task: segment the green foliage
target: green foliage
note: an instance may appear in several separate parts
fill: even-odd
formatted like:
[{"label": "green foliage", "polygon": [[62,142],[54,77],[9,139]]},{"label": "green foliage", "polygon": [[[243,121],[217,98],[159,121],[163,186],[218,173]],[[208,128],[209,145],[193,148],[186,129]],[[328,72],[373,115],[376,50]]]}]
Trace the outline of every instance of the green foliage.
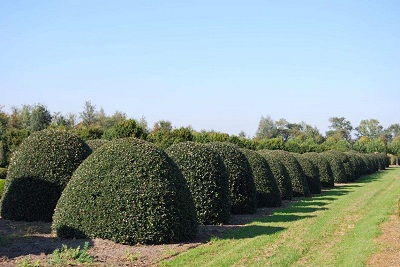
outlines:
[{"label": "green foliage", "polygon": [[231,213],[238,214],[255,213],[257,208],[256,197],[256,191],[251,167],[245,155],[241,152],[237,146],[226,142],[214,142],[206,144],[219,153],[222,158],[228,174],[229,180],[229,187],[231,200],[232,202]]},{"label": "green foliage", "polygon": [[293,190],[290,178],[288,173],[282,162],[278,159],[269,153],[269,150],[259,150],[261,151],[257,151],[267,162],[270,168],[277,183],[279,191],[280,191],[281,198],[284,200],[288,200],[292,199],[293,195]]},{"label": "green foliage", "polygon": [[108,140],[102,139],[92,139],[94,140],[90,140],[86,141],[87,145],[89,146],[92,151],[94,151],[98,149],[100,147],[109,142]]},{"label": "green foliage", "polygon": [[62,191],[70,179],[73,172],[90,153],[90,149],[82,139],[75,135],[64,131],[44,130],[35,133],[28,137],[20,146],[18,150],[14,153],[8,169],[7,182],[1,205],[1,216],[6,219],[28,221],[51,221],[54,209]]},{"label": "green foliage", "polygon": [[347,182],[351,182],[355,181],[356,177],[355,169],[352,164],[352,163],[349,158],[344,152],[336,150],[329,150],[331,151],[327,151],[327,153],[335,154],[337,159],[339,159],[342,163],[344,168],[347,181]]},{"label": "green foliage", "polygon": [[158,130],[150,132],[150,133],[147,138],[147,140],[164,149],[174,144],[181,143],[179,142],[193,141],[194,139],[192,132],[193,131],[189,128],[188,128],[183,127],[171,130],[167,130],[162,128]]},{"label": "green foliage", "polygon": [[278,207],[282,205],[281,197],[277,182],[266,159],[256,152],[248,149],[240,149],[246,156],[249,162],[252,169],[257,195],[257,203],[258,207]]},{"label": "green foliage", "polygon": [[306,178],[307,183],[311,194],[320,194],[321,192],[321,185],[319,171],[317,167],[308,157],[301,154],[296,153],[292,153],[292,154],[297,160],[301,166],[301,167]]},{"label": "green foliage", "polygon": [[359,178],[365,174],[366,167],[365,163],[360,156],[359,153],[355,153],[350,151],[345,153],[348,157],[351,164],[353,168],[354,180],[358,179]]},{"label": "green foliage", "polygon": [[71,265],[77,265],[83,263],[89,263],[93,262],[93,258],[88,252],[89,246],[89,242],[85,242],[83,248],[79,246],[76,248],[68,248],[68,246],[64,244],[63,244],[61,249],[55,249],[52,254],[49,263],[55,265],[60,265],[64,266]]},{"label": "green foliage", "polygon": [[7,147],[5,143],[2,141],[0,141],[0,167],[6,167],[8,163]]},{"label": "green foliage", "polygon": [[6,179],[8,169],[6,168],[1,168],[0,166],[0,181],[2,179]]},{"label": "green foliage", "polygon": [[274,138],[265,138],[258,140],[256,140],[256,150],[273,150],[284,149],[285,145],[283,140],[282,137],[278,137]]},{"label": "green foliage", "polygon": [[5,165],[3,161],[3,166],[5,166],[9,164],[10,158],[12,154],[15,150],[16,151],[19,146],[30,134],[30,133],[27,129],[8,128],[6,132],[5,141],[5,143],[3,143],[3,157],[6,157],[6,163]]},{"label": "green foliage", "polygon": [[5,179],[0,179],[0,199],[4,191],[5,181]]},{"label": "green foliage", "polygon": [[329,151],[328,151],[321,153],[328,161],[332,171],[335,183],[344,183],[348,182],[345,168],[342,160],[343,160],[341,156],[337,153],[333,153]]},{"label": "green foliage", "polygon": [[102,137],[103,133],[103,130],[98,126],[93,125],[89,126],[81,126],[76,129],[73,130],[73,132],[79,136],[84,140],[100,139]]},{"label": "green foliage", "polygon": [[16,262],[17,263],[16,267],[40,267],[41,265],[39,260],[32,262],[32,258],[31,260],[30,256],[26,256]]},{"label": "green foliage", "polygon": [[146,139],[146,129],[144,129],[140,126],[138,124],[135,119],[127,119],[129,120],[124,120],[117,123],[110,128],[105,131],[102,137],[105,139],[110,140],[120,138],[134,137],[144,139]]},{"label": "green foliage", "polygon": [[228,175],[227,175],[223,161],[218,153],[204,144],[192,142],[184,142],[175,144],[166,149],[167,154],[172,158],[179,168],[187,182],[196,207],[198,221],[202,224],[220,224],[229,222],[231,206],[230,200]]},{"label": "green foliage", "polygon": [[331,188],[329,187],[334,187],[334,176],[330,165],[327,159],[320,153],[311,152],[309,153],[302,154],[309,159],[314,163],[318,170],[321,185],[324,187]]},{"label": "green foliage", "polygon": [[375,172],[374,167],[374,162],[370,156],[371,155],[365,154],[360,153],[359,155],[362,160],[363,160],[365,167],[364,171],[363,172],[364,175],[371,174]]},{"label": "green foliage", "polygon": [[185,241],[193,239],[197,232],[197,223],[195,207],[188,186],[179,169],[169,156],[162,150],[150,143],[136,138],[126,138],[113,140],[94,151],[78,168],[63,192],[55,210],[52,227],[59,237],[68,238],[74,237],[79,238],[84,237],[108,239],[118,243],[128,244],[132,245],[137,243],[154,244]]},{"label": "green foliage", "polygon": [[286,169],[289,175],[293,191],[293,197],[306,197],[310,196],[310,192],[308,186],[304,173],[299,163],[295,157],[288,152],[280,150],[273,150],[268,152],[273,156],[280,160]]}]

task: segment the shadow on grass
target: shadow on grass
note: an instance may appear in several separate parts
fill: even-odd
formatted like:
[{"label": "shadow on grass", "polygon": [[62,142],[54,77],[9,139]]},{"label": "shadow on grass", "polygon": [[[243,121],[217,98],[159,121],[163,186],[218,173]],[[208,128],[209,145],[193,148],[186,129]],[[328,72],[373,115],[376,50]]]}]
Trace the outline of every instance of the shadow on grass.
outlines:
[{"label": "shadow on grass", "polygon": [[221,238],[226,239],[239,239],[252,238],[263,235],[271,235],[284,230],[287,228],[281,227],[269,226],[249,225],[241,228],[240,229],[232,230],[227,231],[225,235]]}]

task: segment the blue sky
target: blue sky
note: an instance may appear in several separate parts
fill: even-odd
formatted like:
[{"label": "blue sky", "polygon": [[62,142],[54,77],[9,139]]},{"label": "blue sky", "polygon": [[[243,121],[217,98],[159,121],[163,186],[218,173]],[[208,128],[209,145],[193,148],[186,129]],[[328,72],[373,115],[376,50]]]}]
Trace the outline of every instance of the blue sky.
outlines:
[{"label": "blue sky", "polygon": [[400,1],[154,1],[17,1],[6,0],[0,2],[0,103],[8,112],[12,106],[40,103],[45,105],[52,111],[80,113],[85,101],[89,100],[110,115],[118,110],[133,118],[145,117],[150,126],[160,119],[169,120],[177,127],[190,125],[197,130],[205,129],[237,134],[243,129],[250,137],[255,134],[261,116],[269,115],[276,120],[283,118],[291,122],[303,121],[317,127],[324,133],[329,127],[329,116],[343,117],[351,121],[354,127],[363,119],[377,118],[384,127],[399,122],[400,106]]}]

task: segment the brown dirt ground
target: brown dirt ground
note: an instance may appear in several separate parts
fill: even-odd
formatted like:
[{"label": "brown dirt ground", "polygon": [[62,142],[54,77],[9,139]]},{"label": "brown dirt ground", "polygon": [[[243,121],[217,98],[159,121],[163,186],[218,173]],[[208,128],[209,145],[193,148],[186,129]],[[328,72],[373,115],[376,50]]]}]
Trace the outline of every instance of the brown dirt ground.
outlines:
[{"label": "brown dirt ground", "polygon": [[[163,245],[142,245],[138,244],[133,246],[118,244],[111,241],[99,239],[65,239],[57,238],[51,231],[51,223],[41,222],[18,222],[7,220],[0,218],[0,266],[15,266],[21,263],[22,260],[29,258],[32,264],[39,260],[41,266],[48,266],[52,252],[56,249],[60,249],[64,244],[71,248],[83,247],[85,242],[89,242],[89,254],[94,257],[94,261],[93,266],[153,266],[162,260],[172,257],[186,250],[208,242],[213,237],[219,237],[229,229],[233,229],[241,227],[245,224],[258,218],[270,215],[276,208],[262,208],[257,210],[257,214],[245,215],[231,215],[230,225],[224,225],[208,226],[200,225],[197,239],[189,243],[183,243]],[[290,202],[285,200],[284,207]]]}]

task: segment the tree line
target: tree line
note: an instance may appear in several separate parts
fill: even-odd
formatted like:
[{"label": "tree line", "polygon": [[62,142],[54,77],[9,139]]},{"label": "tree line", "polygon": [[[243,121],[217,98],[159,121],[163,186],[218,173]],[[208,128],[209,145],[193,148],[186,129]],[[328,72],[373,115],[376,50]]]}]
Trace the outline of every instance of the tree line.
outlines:
[{"label": "tree line", "polygon": [[5,112],[0,105],[0,167],[7,166],[11,155],[23,140],[33,132],[49,128],[72,131],[85,140],[102,139],[108,140],[132,136],[149,141],[163,148],[167,147],[175,143],[186,141],[193,141],[205,143],[215,141],[224,141],[233,143],[241,147],[254,150],[267,149],[280,149],[296,153],[319,152],[334,149],[345,151],[355,150],[364,153],[382,152],[400,156],[400,124],[392,124],[386,129],[382,127],[377,119],[363,119],[357,127],[353,127],[350,121],[343,117],[329,117],[329,130],[323,136],[319,129],[304,122],[292,123],[284,119],[274,120],[269,116],[261,117],[256,134],[250,139],[243,131],[236,136],[210,130],[195,131],[191,126],[185,127],[173,127],[171,122],[167,120],[157,121],[150,129],[144,117],[138,119],[128,118],[124,112],[118,111],[111,115],[107,115],[102,108],[98,109],[89,101],[85,101],[82,112],[77,115],[72,113],[50,112],[47,107],[41,104],[25,105],[18,107],[12,107],[10,113]]}]

